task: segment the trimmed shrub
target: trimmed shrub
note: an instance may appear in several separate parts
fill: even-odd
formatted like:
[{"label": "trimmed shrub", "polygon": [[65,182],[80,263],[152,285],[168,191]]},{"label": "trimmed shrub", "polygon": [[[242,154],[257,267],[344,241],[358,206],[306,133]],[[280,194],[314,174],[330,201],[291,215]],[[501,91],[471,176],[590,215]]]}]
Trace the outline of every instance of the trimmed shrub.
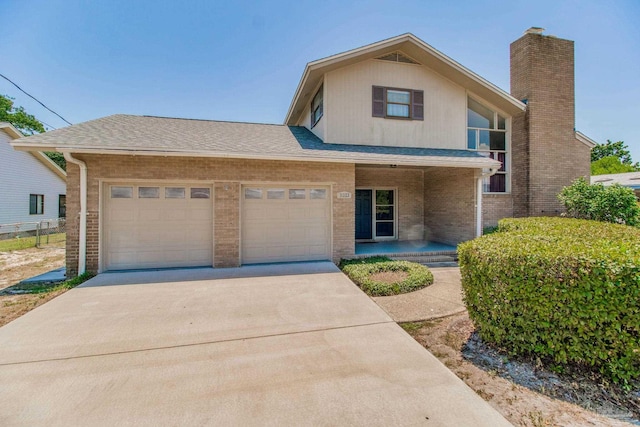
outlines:
[{"label": "trimmed shrub", "polygon": [[[425,287],[433,283],[433,275],[427,267],[416,263],[405,261],[394,261],[386,257],[377,256],[362,259],[344,260],[340,263],[340,267],[345,274],[369,296],[385,296],[394,295],[411,292]],[[397,272],[406,273],[406,277],[394,282],[380,281],[376,281],[371,277],[379,273],[383,273],[388,272],[393,273]]]},{"label": "trimmed shrub", "polygon": [[567,218],[501,219],[498,232],[459,245],[458,251],[465,302],[470,316],[483,339],[518,355],[536,356],[557,366],[576,365],[596,370],[615,381],[626,383],[640,375],[640,230],[630,226]]},{"label": "trimmed shrub", "polygon": [[589,219],[635,226],[640,225],[640,211],[635,194],[632,189],[616,184],[606,187],[601,184],[589,184],[585,178],[577,178],[570,186],[564,187],[558,195],[558,199],[564,204],[568,215],[575,218]]}]

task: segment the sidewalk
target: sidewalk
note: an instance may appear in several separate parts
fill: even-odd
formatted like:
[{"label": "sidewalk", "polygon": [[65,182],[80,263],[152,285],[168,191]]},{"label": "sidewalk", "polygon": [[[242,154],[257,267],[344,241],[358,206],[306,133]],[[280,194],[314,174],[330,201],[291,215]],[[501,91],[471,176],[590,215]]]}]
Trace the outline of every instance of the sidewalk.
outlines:
[{"label": "sidewalk", "polygon": [[378,297],[372,298],[395,322],[406,322],[421,321],[444,317],[463,312],[466,308],[463,302],[459,267],[430,268],[434,276],[434,283],[426,288],[410,293],[392,296]]}]

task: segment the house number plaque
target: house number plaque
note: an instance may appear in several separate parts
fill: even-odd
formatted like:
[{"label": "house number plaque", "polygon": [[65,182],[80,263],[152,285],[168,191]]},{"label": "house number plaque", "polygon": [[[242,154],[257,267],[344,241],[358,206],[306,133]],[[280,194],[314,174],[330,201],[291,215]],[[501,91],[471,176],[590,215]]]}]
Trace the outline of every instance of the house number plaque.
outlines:
[{"label": "house number plaque", "polygon": [[340,199],[350,199],[351,197],[351,193],[349,192],[340,192],[337,194],[337,198]]}]

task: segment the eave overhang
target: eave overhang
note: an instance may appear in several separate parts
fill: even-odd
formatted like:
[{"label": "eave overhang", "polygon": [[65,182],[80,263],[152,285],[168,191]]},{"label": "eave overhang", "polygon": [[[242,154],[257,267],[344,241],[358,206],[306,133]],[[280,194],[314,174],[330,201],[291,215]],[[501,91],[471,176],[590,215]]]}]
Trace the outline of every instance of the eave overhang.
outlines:
[{"label": "eave overhang", "polygon": [[89,147],[85,146],[79,147],[68,146],[62,147],[49,146],[45,147],[36,147],[32,144],[11,143],[16,150],[25,151],[42,150],[76,154],[107,155],[147,156],[170,157],[193,157],[282,161],[322,162],[333,163],[369,164],[403,166],[432,167],[472,168],[481,169],[493,169],[502,165],[498,161],[482,156],[475,157],[443,156],[425,156],[370,154],[347,158],[335,155],[328,155],[321,152],[310,155],[290,155],[243,153],[237,153],[217,151],[169,150],[161,149],[133,150],[126,147],[111,147],[107,149],[103,147]]}]

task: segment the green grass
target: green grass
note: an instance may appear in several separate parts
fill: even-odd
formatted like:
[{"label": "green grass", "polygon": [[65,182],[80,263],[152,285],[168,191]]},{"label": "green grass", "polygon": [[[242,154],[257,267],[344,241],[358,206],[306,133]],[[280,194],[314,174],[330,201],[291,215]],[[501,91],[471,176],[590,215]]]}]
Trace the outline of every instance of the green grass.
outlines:
[{"label": "green grass", "polygon": [[18,284],[10,287],[5,290],[6,293],[12,293],[11,291],[22,294],[39,294],[53,292],[61,290],[67,290],[75,287],[95,276],[93,273],[85,273],[84,274],[60,283],[46,284]]},{"label": "green grass", "polygon": [[[0,252],[6,252],[30,248],[36,246],[36,239],[35,235],[30,237],[19,237],[11,239],[4,240],[0,240]],[[58,233],[40,237],[41,244],[52,243],[64,242],[66,238],[66,233]]]},{"label": "green grass", "polygon": [[411,334],[421,329],[427,322],[406,322],[404,323],[399,323],[399,324],[407,333]]}]

